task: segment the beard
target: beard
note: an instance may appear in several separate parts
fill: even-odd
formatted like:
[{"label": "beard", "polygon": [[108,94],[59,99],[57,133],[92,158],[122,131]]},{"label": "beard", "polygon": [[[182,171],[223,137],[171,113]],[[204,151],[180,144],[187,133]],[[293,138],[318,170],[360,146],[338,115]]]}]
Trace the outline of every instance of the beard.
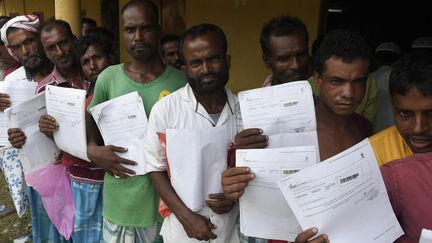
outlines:
[{"label": "beard", "polygon": [[31,71],[36,71],[42,67],[43,65],[43,59],[42,55],[38,54],[24,58],[21,62],[25,68]]},{"label": "beard", "polygon": [[[189,84],[194,91],[195,92],[200,95],[211,94],[217,93],[223,90],[229,79],[229,73],[227,69],[225,69],[218,72],[215,72],[211,71],[205,74],[203,74],[195,78],[196,77],[187,76]],[[211,78],[214,80],[213,81],[209,83],[205,83],[201,81],[205,78]]]}]

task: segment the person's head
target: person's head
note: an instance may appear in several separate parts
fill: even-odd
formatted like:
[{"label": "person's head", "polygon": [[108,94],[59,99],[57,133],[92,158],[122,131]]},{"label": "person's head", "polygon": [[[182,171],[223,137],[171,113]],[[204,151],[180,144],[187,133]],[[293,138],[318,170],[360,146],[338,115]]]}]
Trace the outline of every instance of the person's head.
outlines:
[{"label": "person's head", "polygon": [[81,36],[83,36],[83,37],[89,34],[95,29],[96,29],[97,25],[96,21],[94,19],[88,18],[82,18],[81,21]]},{"label": "person's head", "polygon": [[61,70],[72,68],[77,62],[73,48],[73,42],[75,38],[69,24],[63,20],[51,19],[45,23],[41,26],[40,37],[42,46],[47,57],[55,66]]},{"label": "person's head", "polygon": [[[16,61],[9,53],[5,44],[1,39],[0,41],[0,70],[4,71],[3,70],[15,64],[17,62]],[[11,18],[12,17],[6,16],[0,16],[0,28],[2,28]],[[2,78],[3,75],[2,74],[0,78]]]},{"label": "person's head", "polygon": [[432,36],[423,36],[414,40],[411,45],[411,50],[410,50],[413,55],[422,55],[426,54],[428,55],[432,55]]},{"label": "person's head", "polygon": [[39,19],[35,16],[18,16],[8,21],[3,30],[2,31],[7,47],[12,55],[31,73],[37,72],[39,70],[44,67],[46,57],[39,39],[40,38],[38,29],[40,26]]},{"label": "person's head", "polygon": [[261,30],[260,41],[263,59],[267,68],[271,69],[273,76],[272,84],[274,85],[299,80],[303,80],[307,79],[309,75],[308,70],[310,59],[308,48],[308,41],[309,37],[307,29],[304,23],[299,18],[288,16],[282,16],[271,19],[268,23],[267,22]]},{"label": "person's head", "polygon": [[147,61],[157,60],[159,57],[158,46],[160,35],[160,27],[158,22],[159,14],[157,6],[151,0],[131,0],[122,8],[121,14],[123,35],[126,51],[132,56],[135,61]]},{"label": "person's head", "polygon": [[179,47],[180,37],[177,35],[172,34],[168,34],[161,37],[159,45],[160,49],[160,53],[163,63],[167,65],[170,65],[178,69],[180,69],[182,64],[179,57]]},{"label": "person's head", "polygon": [[319,46],[314,57],[315,78],[320,91],[320,103],[329,109],[333,114],[343,116],[348,116],[352,115],[357,107],[361,102],[364,96],[369,72],[369,65],[371,57],[371,52],[369,47],[362,36],[357,33],[345,30],[336,30],[327,34],[322,42]]},{"label": "person's head", "polygon": [[98,75],[105,69],[109,66],[113,64],[114,55],[113,51],[108,42],[107,43],[104,39],[100,39],[90,35],[81,38],[76,41],[75,49],[77,56],[80,60],[81,66],[82,71],[87,81],[96,82]]},{"label": "person's head", "polygon": [[395,124],[399,132],[407,144],[414,153],[422,153],[432,151],[432,57],[428,55],[407,55],[394,63],[389,80],[389,89],[392,100]]},{"label": "person's head", "polygon": [[222,29],[215,25],[211,24],[199,24],[188,29],[183,33],[180,44],[180,56],[184,63],[183,69],[186,74],[190,85],[196,94],[200,95],[213,94],[222,91],[229,79],[230,57],[227,53],[227,42],[226,37]]},{"label": "person's head", "polygon": [[375,53],[375,57],[376,67],[383,65],[391,66],[401,55],[400,48],[395,42],[383,42],[376,48]]}]

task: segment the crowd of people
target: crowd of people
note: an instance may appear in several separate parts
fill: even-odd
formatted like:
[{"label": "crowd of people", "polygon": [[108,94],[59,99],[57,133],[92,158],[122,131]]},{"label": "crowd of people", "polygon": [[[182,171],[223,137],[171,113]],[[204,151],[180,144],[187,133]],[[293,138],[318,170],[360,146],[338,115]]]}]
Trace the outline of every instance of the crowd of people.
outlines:
[{"label": "crowd of people", "polygon": [[[214,24],[201,24],[190,27],[179,36],[170,34],[161,37],[158,8],[151,0],[130,0],[121,11],[121,37],[132,61],[119,64],[112,33],[98,26],[90,19],[82,19],[82,37],[76,38],[67,22],[51,18],[42,24],[36,16],[19,16],[12,18],[1,18],[1,65],[4,81],[19,85],[23,82],[37,82],[35,94],[44,92],[48,85],[85,90],[87,94],[86,109],[136,90],[141,97],[149,120],[144,150],[147,174],[138,176],[129,166],[138,163],[121,157],[129,148],[105,143],[92,116],[86,115],[87,155],[90,163],[65,152],[61,153],[54,163],[66,168],[70,179],[74,210],[73,232],[70,238],[61,235],[44,208],[44,196],[29,184],[26,193],[32,218],[32,242],[186,242],[280,242],[275,240],[249,237],[240,233],[238,201],[255,175],[249,167],[235,167],[235,149],[267,148],[269,141],[266,131],[259,127],[244,129],[237,97],[226,86],[230,78],[231,57],[228,53],[228,41],[222,29]],[[270,19],[263,27],[259,38],[264,64],[272,73],[263,80],[263,87],[274,86],[300,80],[308,80],[313,88],[320,159],[325,160],[368,138],[378,161],[392,207],[405,233],[396,242],[418,242],[422,228],[432,228],[431,194],[432,148],[432,54],[424,48],[431,48],[431,39],[425,38],[420,43],[413,43],[411,52],[403,55],[395,42],[384,42],[373,52],[361,34],[348,30],[333,30],[315,41],[311,55],[309,51],[309,34],[305,25],[298,17],[280,16]],[[171,184],[166,152],[159,135],[170,129],[203,130],[223,126],[231,143],[227,151],[227,169],[220,175],[223,192],[208,195],[205,206],[197,212],[187,207]],[[8,128],[8,139],[11,144],[0,148],[0,167],[3,171],[8,166],[21,167],[21,161],[10,154],[21,156],[21,148],[26,142],[26,134],[21,128]],[[47,114],[40,117],[38,130],[51,139],[59,128],[56,118]],[[294,241],[315,243],[332,241],[325,233],[318,235],[319,229],[312,228],[300,233]],[[9,94],[0,93],[0,111],[12,106]]]}]

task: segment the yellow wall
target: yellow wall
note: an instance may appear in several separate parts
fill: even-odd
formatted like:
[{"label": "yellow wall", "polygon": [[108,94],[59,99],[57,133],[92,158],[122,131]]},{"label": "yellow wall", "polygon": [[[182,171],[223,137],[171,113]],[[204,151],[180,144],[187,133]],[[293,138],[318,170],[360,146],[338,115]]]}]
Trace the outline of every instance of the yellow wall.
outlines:
[{"label": "yellow wall", "polygon": [[259,44],[259,36],[262,25],[271,18],[278,15],[287,14],[301,18],[307,26],[310,34],[310,45],[316,37],[317,33],[319,20],[320,0],[244,0],[222,0],[214,1],[192,0],[186,0],[186,27],[206,22],[215,24],[219,26],[224,30],[228,40],[229,52],[232,57],[232,62],[230,80],[227,86],[235,92],[260,86],[267,75],[271,73],[264,65],[261,58],[262,54]]},{"label": "yellow wall", "polygon": [[[0,3],[0,15],[9,15],[13,12],[20,14],[18,15],[27,14],[31,14],[34,12],[43,12],[45,20],[55,15],[54,6],[54,0],[2,0]],[[81,0],[81,7],[85,13],[85,16],[91,18],[95,19],[99,26],[101,23],[101,19],[100,6],[101,0]]]}]

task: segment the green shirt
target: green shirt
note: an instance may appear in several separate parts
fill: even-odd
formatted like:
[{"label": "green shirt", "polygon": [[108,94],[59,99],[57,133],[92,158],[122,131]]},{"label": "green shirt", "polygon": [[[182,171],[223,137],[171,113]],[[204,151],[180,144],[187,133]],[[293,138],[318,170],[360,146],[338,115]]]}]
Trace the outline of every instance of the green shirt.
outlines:
[{"label": "green shirt", "polygon": [[[116,178],[105,173],[103,192],[103,216],[114,223],[126,227],[150,227],[157,221],[162,223],[162,219],[158,211],[159,198],[154,188],[148,175],[142,175],[130,177],[127,179]],[[148,83],[138,83],[130,79],[125,73],[123,63],[109,67],[100,74],[97,80],[92,101],[89,106],[90,108],[100,103],[131,92],[137,91],[142,98],[147,116],[148,118],[152,107],[159,99],[184,86],[187,82],[185,75],[181,72],[169,66],[160,77]]]}]

